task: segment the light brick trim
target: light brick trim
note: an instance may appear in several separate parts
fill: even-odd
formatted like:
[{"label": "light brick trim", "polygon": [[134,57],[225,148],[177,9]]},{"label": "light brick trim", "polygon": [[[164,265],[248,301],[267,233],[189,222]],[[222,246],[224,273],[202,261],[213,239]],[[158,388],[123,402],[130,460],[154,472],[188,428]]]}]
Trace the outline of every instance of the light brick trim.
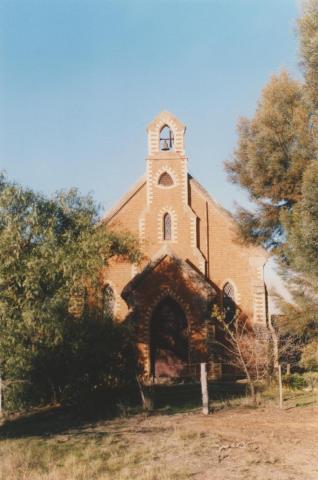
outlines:
[{"label": "light brick trim", "polygon": [[145,219],[144,215],[139,218],[138,226],[139,230],[139,240],[142,245],[145,241]]},{"label": "light brick trim", "polygon": [[188,206],[188,171],[187,158],[185,157],[179,161],[183,162],[181,167],[182,169],[182,199],[184,206]]},{"label": "light brick trim", "polygon": [[156,118],[148,127],[148,151],[150,156],[160,152],[160,132],[164,126],[168,126],[171,130],[174,138],[174,142],[173,149],[169,151],[164,153],[168,155],[174,152],[184,154],[184,136],[185,128],[173,115],[168,112],[161,112]]},{"label": "light brick trim", "polygon": [[266,312],[265,291],[265,287],[263,275],[264,269],[264,265],[266,261],[266,258],[257,256],[253,256],[255,257],[250,257],[249,262],[253,270],[252,292],[253,298],[253,322],[266,324]]},{"label": "light brick trim", "polygon": [[[158,232],[157,230],[158,239],[159,243],[169,243],[167,242],[177,243],[178,235],[177,230],[178,226],[177,215],[175,210],[170,206],[164,206],[159,210],[157,219],[158,223]],[[163,236],[164,229],[163,228],[163,220],[164,216],[166,213],[170,214],[171,218],[171,240],[165,240]]]},{"label": "light brick trim", "polygon": [[196,215],[192,215],[190,226],[191,240],[191,247],[196,250],[197,248],[197,217]]},{"label": "light brick trim", "polygon": [[138,265],[134,263],[132,263],[131,266],[131,278],[133,279],[136,275],[138,272]]},{"label": "light brick trim", "polygon": [[147,205],[150,206],[153,200],[153,165],[151,160],[148,160],[147,163]]},{"label": "light brick trim", "polygon": [[[160,168],[157,172],[156,175],[153,180],[154,185],[159,188],[164,189],[170,189],[175,187],[179,185],[178,177],[172,168],[166,164]],[[173,181],[173,184],[169,186],[159,185],[159,180],[161,176],[161,175],[166,172],[171,176],[171,177]]]},{"label": "light brick trim", "polygon": [[255,323],[260,323],[260,322],[264,324],[266,323],[266,315],[265,292],[265,285],[263,284],[254,284],[253,287],[253,319]]}]

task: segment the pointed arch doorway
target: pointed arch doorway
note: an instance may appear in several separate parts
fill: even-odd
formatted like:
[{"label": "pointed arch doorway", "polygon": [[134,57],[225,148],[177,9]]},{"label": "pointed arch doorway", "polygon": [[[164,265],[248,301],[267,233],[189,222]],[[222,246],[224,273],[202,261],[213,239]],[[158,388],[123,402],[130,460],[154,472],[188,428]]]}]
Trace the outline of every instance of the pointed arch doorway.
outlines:
[{"label": "pointed arch doorway", "polygon": [[151,318],[150,331],[151,372],[152,377],[157,378],[177,378],[182,376],[185,372],[189,358],[189,351],[188,324],[186,316],[180,305],[171,297],[167,296],[158,304],[154,310]]}]

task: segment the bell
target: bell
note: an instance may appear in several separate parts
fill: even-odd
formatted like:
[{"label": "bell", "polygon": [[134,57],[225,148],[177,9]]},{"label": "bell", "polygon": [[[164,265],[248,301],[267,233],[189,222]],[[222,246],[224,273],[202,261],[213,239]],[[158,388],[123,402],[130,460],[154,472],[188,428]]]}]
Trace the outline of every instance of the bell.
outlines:
[{"label": "bell", "polygon": [[164,140],[162,146],[161,150],[164,151],[170,150],[167,140]]}]

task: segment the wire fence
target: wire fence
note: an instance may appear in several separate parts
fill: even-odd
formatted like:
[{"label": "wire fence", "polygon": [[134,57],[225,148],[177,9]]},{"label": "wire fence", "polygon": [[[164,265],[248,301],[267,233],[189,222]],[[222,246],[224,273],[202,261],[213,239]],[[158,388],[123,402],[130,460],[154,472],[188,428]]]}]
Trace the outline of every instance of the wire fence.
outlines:
[{"label": "wire fence", "polygon": [[[208,381],[219,380],[234,380],[238,378],[242,377],[241,372],[230,364],[223,363],[211,361],[205,363],[206,367],[207,377]],[[201,374],[201,363],[198,362],[194,363],[190,363],[184,366],[181,373],[180,373],[174,378],[167,376],[162,376],[152,378],[153,383],[161,383],[170,382],[175,383],[187,381],[199,382]]]},{"label": "wire fence", "polygon": [[178,378],[161,377],[153,378],[143,389],[149,405],[154,408],[160,408],[169,406],[174,407],[199,406],[205,403],[208,404],[208,398],[221,400],[243,395],[245,394],[245,384],[236,380],[243,376],[229,364],[223,364],[216,362],[208,362],[203,364],[198,362],[186,365]]}]

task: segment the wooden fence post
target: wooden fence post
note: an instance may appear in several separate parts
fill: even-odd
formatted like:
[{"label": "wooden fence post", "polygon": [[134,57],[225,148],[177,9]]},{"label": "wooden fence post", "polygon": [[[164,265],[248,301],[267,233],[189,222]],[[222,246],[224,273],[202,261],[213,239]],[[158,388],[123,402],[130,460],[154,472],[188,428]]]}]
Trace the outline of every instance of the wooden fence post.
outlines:
[{"label": "wooden fence post", "polygon": [[201,363],[201,381],[202,401],[202,411],[204,415],[208,415],[209,413],[209,402],[208,393],[207,376],[206,363]]},{"label": "wooden fence post", "polygon": [[282,410],[283,406],[283,393],[282,376],[282,371],[281,364],[279,364],[278,367],[278,373],[279,391],[279,406]]},{"label": "wooden fence post", "polygon": [[1,370],[0,373],[0,417],[2,414],[2,383]]},{"label": "wooden fence post", "polygon": [[153,393],[149,387],[148,388],[148,392],[145,393],[143,386],[138,377],[138,375],[136,375],[137,385],[138,383],[139,390],[141,397],[144,411],[145,410],[149,410],[147,411],[153,410]]}]

